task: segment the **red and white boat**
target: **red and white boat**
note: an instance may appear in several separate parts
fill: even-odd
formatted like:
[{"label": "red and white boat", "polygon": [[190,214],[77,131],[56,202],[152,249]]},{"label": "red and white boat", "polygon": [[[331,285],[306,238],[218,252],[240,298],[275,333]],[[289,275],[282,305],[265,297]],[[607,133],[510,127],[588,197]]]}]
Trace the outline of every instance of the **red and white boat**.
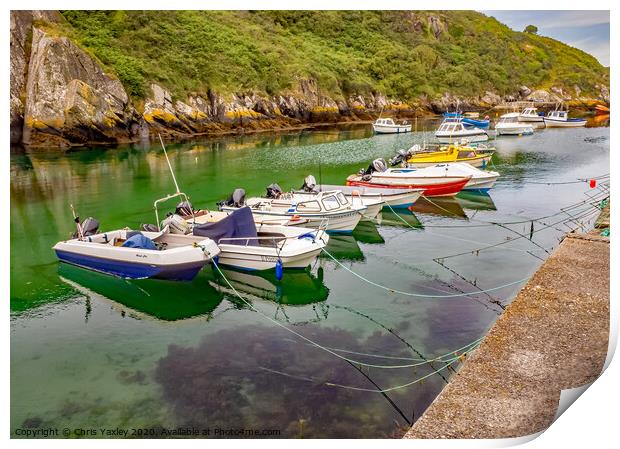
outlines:
[{"label": "red and white boat", "polygon": [[451,174],[448,170],[438,171],[435,167],[431,167],[414,170],[405,168],[403,169],[387,169],[384,160],[375,160],[367,170],[356,175],[350,175],[345,183],[349,186],[359,186],[379,188],[421,189],[425,197],[448,196],[454,196],[464,188],[470,181],[472,177],[471,175],[464,175],[460,173],[456,175]]}]

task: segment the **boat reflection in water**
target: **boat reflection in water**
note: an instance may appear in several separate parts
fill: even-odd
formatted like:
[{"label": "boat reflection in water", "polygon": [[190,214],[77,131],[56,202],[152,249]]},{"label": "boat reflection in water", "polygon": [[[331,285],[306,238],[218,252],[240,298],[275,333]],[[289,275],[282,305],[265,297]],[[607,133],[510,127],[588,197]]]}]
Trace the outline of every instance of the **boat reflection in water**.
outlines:
[{"label": "boat reflection in water", "polygon": [[381,213],[381,222],[382,226],[390,226],[410,228],[411,227],[423,229],[423,224],[416,216],[410,207],[408,208],[403,208],[391,210],[384,208]]},{"label": "boat reflection in water", "polygon": [[485,192],[461,192],[455,196],[456,201],[465,209],[472,210],[489,211],[493,211],[497,210],[493,200],[489,194]]},{"label": "boat reflection in water", "polygon": [[207,267],[204,271],[211,286],[221,292],[225,292],[229,300],[236,303],[238,298],[232,290],[226,281],[227,280],[242,297],[247,300],[265,300],[285,305],[298,306],[324,302],[329,294],[329,290],[322,281],[322,270],[318,269],[318,276],[307,270],[295,270],[288,271],[283,275],[282,279],[278,281],[274,270],[263,272],[254,272],[242,271],[229,268],[219,267],[226,279],[224,279],[213,267]]},{"label": "boat reflection in water", "polygon": [[[331,235],[328,244],[325,249],[332,256],[337,260],[356,261],[364,261],[365,257],[358,243],[371,244],[383,244],[385,241],[379,232],[376,225],[373,221],[360,221],[354,230],[351,235],[339,234]],[[326,259],[332,259],[327,254],[321,253],[320,257]],[[380,216],[386,212],[382,211],[379,215]]]},{"label": "boat reflection in water", "polygon": [[467,215],[458,201],[453,197],[441,197],[431,198],[421,197],[410,208],[412,212],[424,214],[436,215],[454,218],[462,218],[466,219]]},{"label": "boat reflection in water", "polygon": [[98,295],[113,302],[118,311],[125,314],[125,307],[130,309],[129,314],[135,313],[166,321],[176,321],[201,316],[207,316],[217,308],[222,301],[223,297],[222,293],[212,287],[209,283],[203,271],[191,282],[174,282],[153,279],[131,280],[115,277],[80,268],[69,264],[61,263],[58,269],[61,280],[65,282],[89,298],[94,295]]}]

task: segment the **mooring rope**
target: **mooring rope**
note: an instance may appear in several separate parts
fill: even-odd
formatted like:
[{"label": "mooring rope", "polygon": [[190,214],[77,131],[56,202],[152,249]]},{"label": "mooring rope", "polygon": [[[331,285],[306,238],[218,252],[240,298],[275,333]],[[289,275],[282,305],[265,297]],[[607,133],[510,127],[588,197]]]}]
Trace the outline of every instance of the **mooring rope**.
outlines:
[{"label": "mooring rope", "polygon": [[453,298],[467,296],[499,290],[504,288],[522,283],[530,279],[530,277],[525,278],[488,289],[483,289],[473,292],[444,295],[436,295],[420,294],[398,290],[377,283],[355,272],[340,262],[330,253],[324,248],[321,250],[326,253],[335,263],[363,281],[378,288],[394,293],[415,297],[428,298]]},{"label": "mooring rope", "polygon": [[[420,365],[426,364],[432,362],[445,362],[451,360],[454,355],[459,352],[468,352],[485,338],[481,337],[457,349],[435,357],[426,359],[421,358],[405,357],[360,352],[326,346],[327,348],[338,352],[351,354],[377,358],[397,360],[404,360],[422,362]],[[445,360],[443,359],[449,356],[453,356]]]},{"label": "mooring rope", "polygon": [[394,365],[381,365],[371,364],[352,359],[350,359],[339,354],[303,335],[286,326],[279,321],[265,314],[259,310],[250,302],[243,298],[235,288],[229,281],[221,270],[216,262],[212,260],[214,266],[229,287],[241,301],[243,301],[249,308],[274,324],[295,335],[310,344],[342,360],[362,366],[365,366],[370,368],[389,369],[398,369],[415,367],[418,364]]},{"label": "mooring rope", "polygon": [[321,385],[358,391],[380,393],[386,393],[411,386],[441,372],[461,360],[465,353],[448,360],[451,363],[449,363],[421,377],[406,383],[383,389],[372,389],[341,384],[316,379],[302,376],[295,375],[265,367],[259,367],[262,369],[269,372],[310,382]]}]

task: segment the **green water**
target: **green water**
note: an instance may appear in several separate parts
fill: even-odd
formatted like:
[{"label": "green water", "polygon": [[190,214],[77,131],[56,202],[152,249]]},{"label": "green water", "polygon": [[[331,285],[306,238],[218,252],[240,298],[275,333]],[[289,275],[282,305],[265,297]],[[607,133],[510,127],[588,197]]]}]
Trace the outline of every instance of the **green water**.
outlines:
[{"label": "green water", "polygon": [[[380,223],[363,222],[351,236],[333,236],[327,249],[342,266],[325,255],[307,272],[286,273],[279,283],[272,272],[261,276],[227,270],[223,273],[245,300],[236,297],[224,279],[208,267],[190,284],[154,280],[126,281],[58,264],[50,247],[74,231],[69,204],[74,204],[81,217],[95,216],[106,230],[154,222],[152,201],[174,190],[163,153],[157,145],[83,149],[71,152],[11,153],[11,429],[68,428],[75,437],[75,429],[97,427],[142,428],[152,432],[179,427],[274,429],[289,437],[380,437],[401,435],[443,388],[457,364],[447,368],[439,362],[401,369],[365,368],[361,369],[312,346],[286,330],[291,329],[322,345],[354,352],[404,358],[432,358],[463,346],[484,335],[522,285],[446,299],[428,297],[492,288],[530,276],[558,243],[563,233],[581,223],[588,227],[596,212],[587,206],[571,209],[575,222],[559,209],[602,193],[584,183],[545,185],[609,173],[609,128],[543,130],[530,137],[498,139],[494,167],[503,175],[489,195],[460,195],[454,199],[416,204],[412,210],[383,212]],[[212,207],[237,187],[245,188],[249,196],[261,194],[269,183],[277,182],[286,189],[300,186],[306,174],[336,185],[377,157],[386,157],[430,136],[423,133],[372,137],[368,125],[318,131],[221,138],[167,146],[181,187],[197,207]],[[358,361],[379,365],[413,364],[405,359],[382,358],[350,353],[340,353]],[[362,283],[343,266],[377,283],[423,296],[405,296]],[[423,377],[423,381],[384,394],[347,388],[384,389],[405,385]],[[489,222],[519,222],[505,227],[480,225]],[[548,217],[534,223],[534,232],[530,238],[531,217]]]}]

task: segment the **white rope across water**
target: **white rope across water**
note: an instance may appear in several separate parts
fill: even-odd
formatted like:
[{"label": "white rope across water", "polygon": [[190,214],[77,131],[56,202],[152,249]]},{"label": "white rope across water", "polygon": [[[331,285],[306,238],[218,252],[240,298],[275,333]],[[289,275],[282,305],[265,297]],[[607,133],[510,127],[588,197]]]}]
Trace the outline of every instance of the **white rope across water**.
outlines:
[{"label": "white rope across water", "polygon": [[340,262],[324,248],[321,250],[326,253],[335,263],[356,277],[365,282],[376,287],[392,293],[401,294],[407,296],[433,299],[444,298],[454,298],[475,295],[499,290],[528,281],[531,277],[529,276],[525,278],[488,289],[483,289],[472,292],[444,295],[438,295],[420,294],[409,292],[399,290],[379,284],[355,272]]},{"label": "white rope across water", "polygon": [[345,357],[330,349],[306,337],[265,314],[253,306],[253,304],[243,298],[235,288],[229,281],[221,270],[216,262],[212,261],[214,266],[226,283],[239,299],[245,303],[248,307],[266,319],[310,344],[340,359],[354,364],[371,368],[388,369],[395,369],[410,368],[418,366],[420,364],[390,365],[380,365],[367,363]]},{"label": "white rope across water", "polygon": [[424,380],[446,369],[461,360],[461,356],[456,356],[448,362],[451,362],[438,369],[432,371],[426,375],[406,383],[383,389],[373,389],[340,384],[296,375],[264,367],[259,367],[266,371],[285,376],[299,379],[314,383],[332,387],[336,387],[351,390],[378,393],[386,393],[411,386]]}]

